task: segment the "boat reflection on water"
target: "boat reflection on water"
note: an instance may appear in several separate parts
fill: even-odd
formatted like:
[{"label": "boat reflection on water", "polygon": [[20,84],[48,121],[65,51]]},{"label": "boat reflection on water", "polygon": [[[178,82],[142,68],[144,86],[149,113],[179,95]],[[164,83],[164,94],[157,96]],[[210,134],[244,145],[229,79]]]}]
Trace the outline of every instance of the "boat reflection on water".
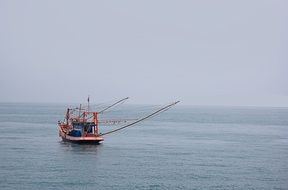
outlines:
[{"label": "boat reflection on water", "polygon": [[83,153],[87,154],[92,153],[94,154],[98,152],[102,149],[103,145],[101,143],[96,146],[93,144],[81,144],[81,146],[79,146],[79,144],[67,142],[65,141],[59,141],[60,148],[64,150],[65,151],[71,151],[75,153]]}]

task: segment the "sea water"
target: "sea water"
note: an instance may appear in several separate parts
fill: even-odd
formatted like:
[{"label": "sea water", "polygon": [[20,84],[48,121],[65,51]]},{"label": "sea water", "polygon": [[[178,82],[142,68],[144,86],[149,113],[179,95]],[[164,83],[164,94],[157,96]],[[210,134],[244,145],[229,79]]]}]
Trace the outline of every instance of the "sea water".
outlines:
[{"label": "sea water", "polygon": [[[237,189],[241,190],[256,189],[262,190],[279,189],[288,189],[288,108],[229,107],[177,106],[162,114],[136,126],[112,134],[105,137],[105,141],[99,145],[80,145],[62,142],[58,135],[57,126],[57,121],[62,119],[66,108],[66,104],[35,104],[13,103],[0,103],[0,190],[17,189],[25,190],[52,189],[70,190],[77,189],[123,189],[127,190],[131,189],[200,189]],[[136,112],[131,105],[131,110],[125,109],[132,115]]]}]

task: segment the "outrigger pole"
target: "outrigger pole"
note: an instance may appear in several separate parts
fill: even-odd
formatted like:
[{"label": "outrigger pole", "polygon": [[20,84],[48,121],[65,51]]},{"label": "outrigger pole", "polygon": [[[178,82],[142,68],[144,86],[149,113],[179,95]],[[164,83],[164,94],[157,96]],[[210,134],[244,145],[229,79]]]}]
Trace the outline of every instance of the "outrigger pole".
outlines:
[{"label": "outrigger pole", "polygon": [[[115,106],[120,103],[128,99],[129,99],[129,97],[125,97],[127,98],[124,98],[116,102],[109,106],[108,106],[102,110],[98,112],[97,113],[97,114],[101,114],[112,107]],[[89,119],[93,117],[92,115],[91,117],[87,118]],[[89,111],[89,106],[88,108],[88,113]]]},{"label": "outrigger pole", "polygon": [[159,113],[163,112],[167,110],[173,106],[180,102],[181,101],[178,101],[174,102],[164,107],[163,107],[160,109],[142,118],[137,120],[137,121],[131,123],[122,127],[115,129],[99,135],[99,136],[103,136],[108,134],[113,133],[115,132],[123,129],[134,125],[153,116]]},{"label": "outrigger pole", "polygon": [[124,98],[116,102],[109,106],[98,112],[100,114],[101,114],[105,111],[114,106],[128,99],[129,99],[129,97],[125,97],[127,98]]}]

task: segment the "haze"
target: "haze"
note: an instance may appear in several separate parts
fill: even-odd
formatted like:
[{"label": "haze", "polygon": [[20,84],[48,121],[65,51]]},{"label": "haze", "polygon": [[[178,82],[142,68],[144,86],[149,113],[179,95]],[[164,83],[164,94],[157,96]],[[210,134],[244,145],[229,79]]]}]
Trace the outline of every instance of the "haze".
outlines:
[{"label": "haze", "polygon": [[182,104],[197,105],[280,106],[288,106],[288,82],[287,78],[288,64],[287,54],[288,50],[288,20],[287,1],[274,0],[240,1],[170,1],[166,0],[140,1],[60,1],[56,0],[42,1],[24,1],[0,0],[0,102],[85,102],[89,94],[92,102],[108,101],[129,96],[133,103],[163,104],[180,99]]}]

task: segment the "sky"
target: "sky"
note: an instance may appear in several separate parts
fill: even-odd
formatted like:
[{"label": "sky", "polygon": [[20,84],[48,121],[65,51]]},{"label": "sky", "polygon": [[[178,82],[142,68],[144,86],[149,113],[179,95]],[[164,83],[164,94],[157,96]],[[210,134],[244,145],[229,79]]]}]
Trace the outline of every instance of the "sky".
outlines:
[{"label": "sky", "polygon": [[101,102],[130,97],[130,103],[145,104],[163,104],[179,100],[184,105],[260,106],[275,106],[288,107],[288,0],[243,0],[239,1],[223,0],[186,0],[147,0],[143,1],[127,0],[104,1],[94,0],[51,0],[47,1],[29,0],[24,1],[0,0],[0,102],[85,102],[89,94],[91,102]]}]

